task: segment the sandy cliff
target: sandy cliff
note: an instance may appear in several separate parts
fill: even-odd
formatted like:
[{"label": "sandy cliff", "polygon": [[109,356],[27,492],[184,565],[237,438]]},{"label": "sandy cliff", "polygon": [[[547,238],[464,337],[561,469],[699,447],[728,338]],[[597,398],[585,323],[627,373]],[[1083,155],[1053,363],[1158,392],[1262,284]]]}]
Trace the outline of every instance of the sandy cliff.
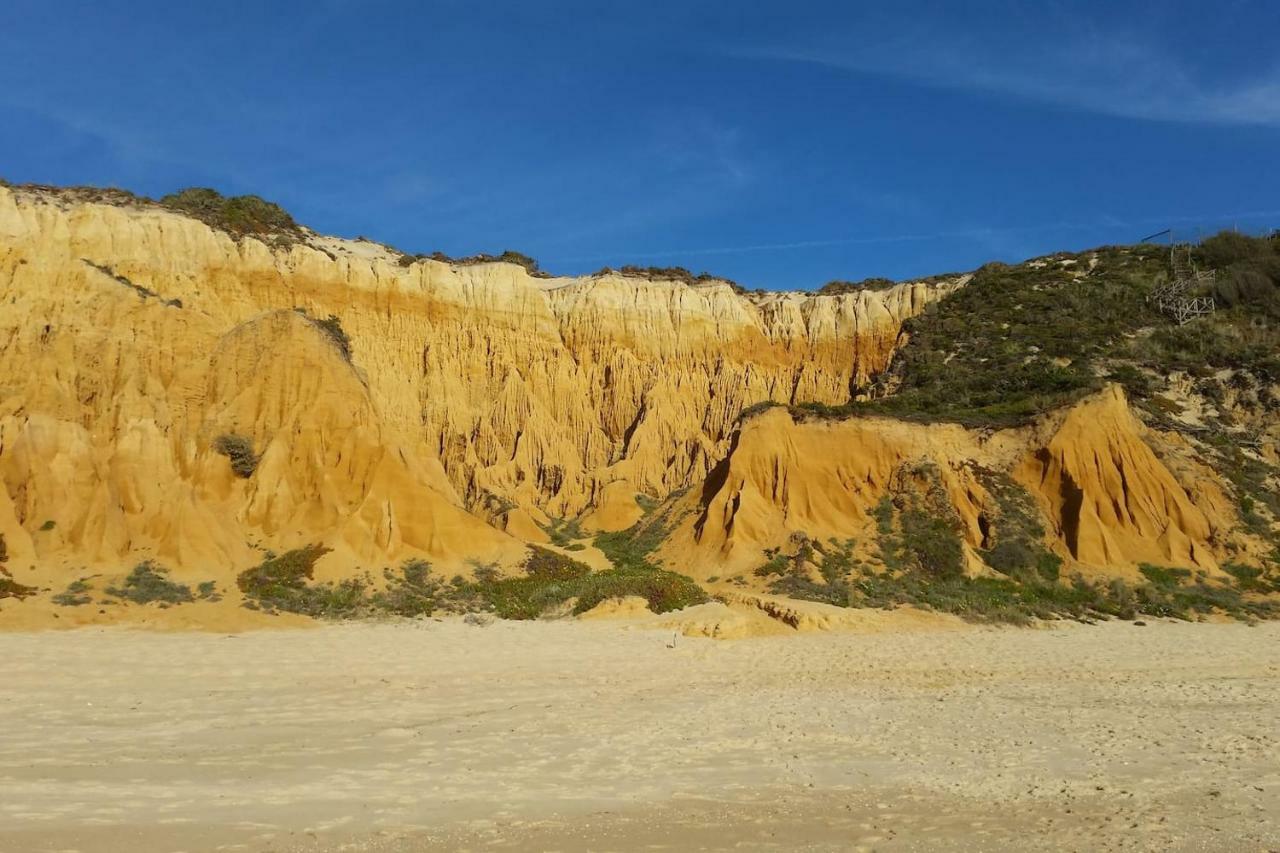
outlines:
[{"label": "sandy cliff", "polygon": [[[313,236],[285,248],[231,236],[156,206],[72,202],[55,194],[0,187],[0,526],[13,564],[66,574],[72,567],[117,567],[153,555],[176,570],[227,571],[261,560],[261,553],[318,541],[336,549],[327,565],[379,567],[412,555],[459,567],[469,559],[509,561],[541,533],[533,522],[591,512],[597,527],[623,527],[635,518],[627,502],[635,491],[657,496],[697,483],[724,457],[740,410],[762,400],[837,402],[885,367],[898,341],[901,322],[958,284],[904,284],[886,291],[824,296],[793,293],[741,294],[722,282],[695,286],[616,275],[541,279],[512,264],[454,265],[429,260],[403,265],[399,256],[375,244]],[[248,439],[259,460],[251,477],[238,477],[215,443],[228,434]],[[332,315],[350,340],[350,358],[317,321]]]},{"label": "sandy cliff", "polygon": [[770,409],[747,421],[721,466],[708,478],[702,495],[688,498],[684,520],[663,549],[669,562],[698,577],[723,576],[760,566],[764,550],[785,549],[798,538],[822,542],[854,539],[862,556],[876,554],[874,509],[883,498],[896,496],[925,473],[937,482],[944,511],[953,516],[963,538],[971,574],[985,571],[975,552],[997,543],[1005,532],[992,483],[1018,483],[1032,496],[1044,529],[1044,544],[1084,575],[1136,577],[1141,563],[1198,568],[1215,575],[1230,546],[1239,545],[1237,512],[1210,471],[1176,475],[1156,453],[1178,439],[1149,431],[1134,417],[1119,386],[1113,386],[1066,411],[1049,415],[1033,427],[983,433],[951,424],[921,424],[879,417],[797,420],[783,408]]}]

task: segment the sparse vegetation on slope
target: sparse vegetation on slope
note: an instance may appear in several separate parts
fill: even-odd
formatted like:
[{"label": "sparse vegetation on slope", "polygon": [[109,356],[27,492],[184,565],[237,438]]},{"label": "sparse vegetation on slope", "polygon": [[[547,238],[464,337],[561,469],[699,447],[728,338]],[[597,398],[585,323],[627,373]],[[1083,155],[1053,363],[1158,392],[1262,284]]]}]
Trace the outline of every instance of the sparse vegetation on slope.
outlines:
[{"label": "sparse vegetation on slope", "polygon": [[1077,255],[1057,255],[1017,265],[994,263],[979,268],[968,285],[904,324],[909,343],[900,351],[888,375],[869,388],[874,400],[842,406],[802,405],[800,409],[834,417],[870,411],[923,420],[947,420],[978,427],[1015,425],[1097,390],[1106,381],[1119,381],[1140,401],[1155,390],[1148,375],[1180,369],[1202,378],[1219,369],[1238,368],[1275,383],[1280,374],[1280,239],[1254,238],[1227,232],[1206,240],[1196,251],[1201,264],[1218,270],[1214,292],[1223,309],[1185,326],[1173,326],[1145,300],[1155,285],[1169,276],[1169,249],[1161,246],[1106,247]]},{"label": "sparse vegetation on slope", "polygon": [[818,289],[818,293],[824,295],[838,295],[863,291],[876,291],[889,289],[897,285],[895,281],[881,277],[873,277],[858,281],[834,280],[828,282]]},{"label": "sparse vegetation on slope", "polygon": [[718,282],[726,283],[738,294],[746,291],[736,282],[721,276],[717,276],[705,271],[695,274],[683,267],[676,266],[670,267],[624,265],[619,268],[605,267],[595,272],[596,276],[612,274],[635,278],[641,278],[652,281],[673,281],[682,283],[688,286]]},{"label": "sparse vegetation on slope", "polygon": [[162,299],[158,293],[141,285],[135,283],[125,276],[118,273],[108,266],[97,264],[82,258],[82,263],[111,278],[120,284],[134,291],[142,299],[152,298],[161,299],[164,305],[171,307],[182,308],[183,304],[180,299]]},{"label": "sparse vegetation on slope", "polygon": [[522,566],[523,574],[504,578],[494,566],[476,565],[471,581],[458,575],[448,582],[432,574],[431,565],[417,560],[405,562],[398,574],[384,569],[385,588],[376,590],[367,578],[353,578],[334,584],[312,583],[314,563],[328,550],[316,545],[271,558],[241,574],[237,582],[246,599],[246,606],[271,612],[282,611],[329,619],[368,617],[382,615],[423,616],[438,612],[459,613],[486,611],[505,619],[532,620],[574,602],[569,612],[582,613],[610,597],[643,596],[655,612],[664,612],[708,600],[704,592],[689,578],[656,568],[625,567],[595,573],[584,564],[550,549],[533,546]]},{"label": "sparse vegetation on slope", "polygon": [[[157,603],[162,607],[193,602],[197,599],[188,585],[177,583],[168,579],[168,570],[149,560],[136,564],[120,587],[110,586],[105,589],[105,595],[137,604]],[[202,585],[200,598],[209,598],[214,588],[210,585]],[[84,593],[87,589],[72,589],[78,585],[74,584],[66,591],[73,596]]]},{"label": "sparse vegetation on slope", "polygon": [[755,573],[769,579],[770,592],[839,606],[887,608],[909,605],[958,615],[969,621],[1026,624],[1035,619],[1069,619],[1136,618],[1141,615],[1190,619],[1216,613],[1243,620],[1280,617],[1280,602],[1260,597],[1280,587],[1280,564],[1274,573],[1238,565],[1229,568],[1233,583],[1211,582],[1203,571],[1145,565],[1140,568],[1145,582],[1134,586],[1117,579],[1109,582],[1087,582],[1079,576],[1060,578],[1062,560],[1044,548],[1030,495],[1006,477],[984,471],[982,479],[1000,506],[989,549],[979,553],[1004,577],[966,577],[963,568],[963,547],[960,534],[946,513],[931,504],[928,482],[920,492],[902,491],[886,497],[875,507],[876,558],[863,560],[855,556],[855,540],[820,542],[796,533],[794,554],[766,553],[767,561]]},{"label": "sparse vegetation on slope", "polygon": [[82,606],[92,603],[92,598],[89,594],[92,588],[87,582],[88,578],[81,578],[70,583],[65,590],[51,597],[52,603],[61,606]]},{"label": "sparse vegetation on slope", "polygon": [[523,267],[532,278],[552,278],[551,273],[541,269],[537,260],[523,253],[512,250],[505,250],[501,254],[495,255],[484,253],[461,257],[452,257],[439,251],[428,254],[415,254],[401,253],[400,266],[409,266],[416,262],[424,260],[432,260],[457,266],[466,266],[493,263],[510,263]]},{"label": "sparse vegetation on slope", "polygon": [[290,214],[277,204],[267,201],[256,195],[226,196],[211,188],[193,187],[163,196],[159,203],[168,208],[185,213],[233,236],[261,235],[297,236],[301,233],[298,225]]}]

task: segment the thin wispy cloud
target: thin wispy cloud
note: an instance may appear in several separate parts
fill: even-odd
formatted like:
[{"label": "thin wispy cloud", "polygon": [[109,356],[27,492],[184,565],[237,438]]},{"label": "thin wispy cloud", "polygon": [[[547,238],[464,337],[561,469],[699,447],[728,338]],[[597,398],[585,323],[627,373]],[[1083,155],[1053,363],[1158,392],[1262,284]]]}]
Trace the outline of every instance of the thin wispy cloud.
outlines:
[{"label": "thin wispy cloud", "polygon": [[[561,262],[586,262],[640,256],[647,258],[730,255],[862,245],[920,242],[961,239],[986,240],[994,238],[1050,232],[1145,228],[1156,226],[1175,227],[1181,225],[1208,224],[1218,226],[1235,223],[1263,222],[1280,218],[1280,209],[1208,214],[1149,217],[1123,220],[1108,215],[1094,221],[1069,221],[1010,227],[988,226],[930,232],[848,236],[830,239],[657,250],[637,252],[614,252],[610,254],[557,258]],[[1141,235],[1124,235],[1124,240],[1138,240]]]},{"label": "thin wispy cloud", "polygon": [[1194,64],[1164,48],[1127,35],[1047,31],[1030,46],[953,33],[916,33],[887,42],[864,43],[853,37],[837,41],[828,35],[810,41],[800,38],[776,44],[730,47],[726,52],[736,57],[803,63],[897,78],[936,88],[982,92],[1119,117],[1164,121],[1280,127],[1280,65],[1273,65],[1246,77],[1215,78],[1197,71]]}]

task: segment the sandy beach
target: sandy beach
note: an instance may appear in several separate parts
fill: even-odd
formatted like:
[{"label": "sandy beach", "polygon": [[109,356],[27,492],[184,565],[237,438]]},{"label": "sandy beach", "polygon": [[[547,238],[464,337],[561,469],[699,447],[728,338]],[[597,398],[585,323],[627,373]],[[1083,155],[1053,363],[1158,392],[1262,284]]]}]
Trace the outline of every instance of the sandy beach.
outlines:
[{"label": "sandy beach", "polygon": [[0,635],[0,850],[156,853],[160,851],[673,850],[707,849],[914,850],[1264,850],[1280,848],[1280,729],[1280,625],[1125,623],[1031,629],[914,630],[815,634],[722,641],[681,637],[621,621],[466,624],[460,619],[241,633],[163,633],[114,628]]}]

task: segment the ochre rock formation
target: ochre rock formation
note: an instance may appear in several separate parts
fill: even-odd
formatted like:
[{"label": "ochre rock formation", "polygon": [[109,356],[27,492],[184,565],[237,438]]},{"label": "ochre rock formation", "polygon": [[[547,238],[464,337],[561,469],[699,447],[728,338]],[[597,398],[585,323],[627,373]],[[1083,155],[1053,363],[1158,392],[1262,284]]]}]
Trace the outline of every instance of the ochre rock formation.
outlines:
[{"label": "ochre rock formation", "polygon": [[[1119,385],[1071,409],[1046,445],[1037,448],[1015,469],[1015,477],[1036,494],[1066,553],[1082,563],[1099,567],[1132,565],[1143,562],[1217,569],[1210,519],[1141,437],[1145,430],[1130,411]],[[1216,507],[1220,513],[1229,511],[1225,504]]]},{"label": "ochre rock formation", "polygon": [[950,424],[920,424],[880,417],[860,417],[834,421],[810,418],[799,421],[781,407],[756,415],[743,426],[724,462],[709,476],[702,495],[685,498],[683,519],[662,550],[668,564],[695,577],[723,576],[761,566],[765,549],[784,549],[796,536],[822,541],[855,539],[863,556],[875,554],[875,505],[924,470],[936,476],[965,541],[970,573],[983,570],[975,552],[1000,535],[997,504],[979,472],[1000,472],[1024,486],[1038,505],[1046,531],[1045,543],[1084,575],[1136,575],[1139,563],[1202,568],[1215,574],[1239,518],[1211,472],[1200,470],[1181,481],[1152,449],[1152,442],[1164,446],[1176,440],[1152,434],[1132,415],[1119,385],[1112,387],[1033,427],[985,433]]},{"label": "ochre rock formation", "polygon": [[[584,514],[587,529],[619,529],[635,520],[634,493],[657,497],[699,483],[724,456],[741,410],[759,401],[839,403],[886,366],[899,339],[901,322],[963,282],[904,284],[885,291],[832,295],[739,293],[727,283],[688,284],[609,274],[578,278],[535,278],[518,265],[411,262],[376,244],[309,235],[286,246],[232,236],[155,205],[85,203],[51,192],[0,187],[0,524],[14,564],[37,564],[63,577],[72,566],[118,568],[152,555],[177,571],[228,571],[259,561],[262,553],[319,541],[335,550],[320,566],[333,576],[357,566],[373,569],[416,555],[456,568],[471,560],[511,562],[549,519]],[[216,447],[225,435],[248,440],[259,459],[250,477],[239,477]],[[350,359],[319,321],[332,315],[350,340]]]},{"label": "ochre rock formation", "polygon": [[[724,281],[692,284],[607,273],[579,278],[534,278],[521,265],[410,260],[380,245],[306,234],[287,244],[231,236],[156,205],[85,203],[54,192],[0,188],[0,527],[14,579],[56,590],[85,571],[117,575],[142,559],[155,558],[181,578],[227,580],[265,554],[316,543],[330,548],[316,579],[335,579],[417,558],[464,573],[471,562],[515,565],[530,543],[563,543],[564,519],[584,532],[625,530],[646,515],[636,496],[666,501],[659,515],[672,527],[657,555],[668,567],[703,580],[746,574],[795,540],[855,541],[862,553],[875,546],[875,505],[912,489],[939,502],[962,533],[968,574],[987,572],[980,553],[1002,534],[990,474],[1024,486],[1045,529],[1044,544],[1086,575],[1136,575],[1139,563],[1187,566],[1214,573],[1230,553],[1248,552],[1228,485],[1196,459],[1182,439],[1149,431],[1133,416],[1118,386],[1017,430],[983,431],[875,417],[835,419],[792,415],[785,405],[742,415],[758,402],[841,404],[889,365],[906,320],[965,283],[965,278],[835,295],[740,292]],[[704,608],[708,634],[729,634],[787,604],[736,589],[747,598]],[[608,567],[604,552],[578,543],[569,553],[597,568]],[[234,467],[227,442],[242,448]]]}]

